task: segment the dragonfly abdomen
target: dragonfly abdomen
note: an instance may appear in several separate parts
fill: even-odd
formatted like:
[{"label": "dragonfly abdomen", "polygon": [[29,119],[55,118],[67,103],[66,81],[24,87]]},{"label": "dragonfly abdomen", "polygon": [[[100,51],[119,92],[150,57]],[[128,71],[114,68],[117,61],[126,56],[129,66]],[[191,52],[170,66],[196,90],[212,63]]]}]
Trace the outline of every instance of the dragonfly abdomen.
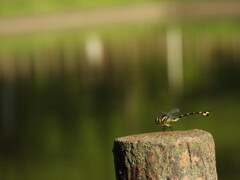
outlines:
[{"label": "dragonfly abdomen", "polygon": [[182,118],[194,115],[199,115],[208,116],[210,112],[209,111],[206,111],[202,112],[195,112],[189,113],[179,116],[178,117],[178,118]]}]

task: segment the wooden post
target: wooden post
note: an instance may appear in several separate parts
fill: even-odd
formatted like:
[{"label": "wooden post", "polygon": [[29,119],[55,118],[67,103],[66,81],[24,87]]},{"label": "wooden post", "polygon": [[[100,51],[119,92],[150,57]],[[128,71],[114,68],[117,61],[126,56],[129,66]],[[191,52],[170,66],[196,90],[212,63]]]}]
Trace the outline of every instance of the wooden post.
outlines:
[{"label": "wooden post", "polygon": [[202,130],[193,129],[195,130],[181,131],[174,131],[150,133],[127,136],[115,139],[113,148],[115,167],[116,179],[119,180],[217,180],[216,164],[215,159],[215,147],[213,138],[211,134]]}]

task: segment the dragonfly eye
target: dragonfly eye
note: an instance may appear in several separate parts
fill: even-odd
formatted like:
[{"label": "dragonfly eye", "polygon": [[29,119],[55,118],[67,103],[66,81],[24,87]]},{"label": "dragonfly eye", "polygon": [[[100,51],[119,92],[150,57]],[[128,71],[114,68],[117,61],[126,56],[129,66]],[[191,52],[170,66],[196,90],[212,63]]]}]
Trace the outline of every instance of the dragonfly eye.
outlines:
[{"label": "dragonfly eye", "polygon": [[161,122],[161,117],[157,117],[155,120],[156,125],[157,124],[160,124]]}]

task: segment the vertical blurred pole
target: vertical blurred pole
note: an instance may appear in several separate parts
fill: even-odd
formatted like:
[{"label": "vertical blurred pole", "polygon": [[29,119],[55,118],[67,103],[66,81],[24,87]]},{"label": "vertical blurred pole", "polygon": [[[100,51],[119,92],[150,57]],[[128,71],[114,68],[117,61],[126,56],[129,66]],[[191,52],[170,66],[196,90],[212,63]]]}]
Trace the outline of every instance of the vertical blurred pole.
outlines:
[{"label": "vertical blurred pole", "polygon": [[103,43],[100,37],[96,35],[91,35],[87,40],[85,46],[85,50],[88,62],[89,62],[90,66],[96,67],[100,67],[102,64],[104,52]]},{"label": "vertical blurred pole", "polygon": [[1,113],[2,113],[1,117],[3,118],[2,120],[4,132],[6,136],[11,138],[13,135],[15,130],[16,122],[16,88],[14,83],[8,82],[0,89],[2,89],[1,96],[1,103],[2,109]]},{"label": "vertical blurred pole", "polygon": [[11,138],[14,134],[16,122],[16,89],[15,85],[16,81],[16,62],[14,58],[16,57],[16,53],[14,52],[6,52],[2,54],[0,54],[1,59],[0,63],[1,81],[1,89],[0,94],[1,106],[0,104],[1,109],[1,113],[0,117],[2,118],[2,124],[4,132],[3,133],[7,136],[5,137]]},{"label": "vertical blurred pole", "polygon": [[178,96],[183,90],[183,74],[182,45],[182,38],[181,29],[178,27],[172,26],[174,27],[169,27],[167,30],[167,62],[168,78],[169,88],[171,92],[174,96]]},{"label": "vertical blurred pole", "polygon": [[76,51],[77,53],[76,44],[74,43],[65,43],[64,46],[63,51],[64,49],[63,53],[64,67],[64,68],[66,72],[66,73],[70,74],[76,72],[78,66],[77,65],[77,56]]},{"label": "vertical blurred pole", "polygon": [[31,65],[32,61],[31,63],[32,58],[31,60],[31,55],[28,51],[24,52],[26,51],[22,52],[20,52],[22,53],[18,55],[16,60],[17,62],[17,67],[18,75],[16,76],[20,76],[18,78],[28,79],[30,78],[32,74],[31,73],[32,68]]},{"label": "vertical blurred pole", "polygon": [[50,48],[48,49],[42,45],[43,46],[35,46],[33,50],[33,72],[35,75],[36,79],[36,83],[39,84],[43,83],[48,77],[50,69],[50,64],[48,59],[49,51]]},{"label": "vertical blurred pole", "polygon": [[102,77],[102,76],[101,72],[103,63],[104,55],[104,47],[102,39],[97,35],[91,35],[86,39],[85,48],[85,53],[88,66],[87,71],[85,69],[85,74],[86,74],[85,78],[85,82],[89,83],[90,86],[98,82]]}]

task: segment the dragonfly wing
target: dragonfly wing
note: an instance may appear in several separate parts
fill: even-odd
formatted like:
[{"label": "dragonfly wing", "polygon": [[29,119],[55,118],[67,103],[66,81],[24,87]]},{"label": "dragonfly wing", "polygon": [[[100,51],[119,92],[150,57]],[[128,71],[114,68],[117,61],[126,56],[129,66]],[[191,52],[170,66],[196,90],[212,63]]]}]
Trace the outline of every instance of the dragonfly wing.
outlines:
[{"label": "dragonfly wing", "polygon": [[181,111],[177,108],[175,108],[173,109],[167,113],[168,115],[179,112]]},{"label": "dragonfly wing", "polygon": [[161,111],[159,112],[163,114],[165,115],[168,114],[168,113]]}]

